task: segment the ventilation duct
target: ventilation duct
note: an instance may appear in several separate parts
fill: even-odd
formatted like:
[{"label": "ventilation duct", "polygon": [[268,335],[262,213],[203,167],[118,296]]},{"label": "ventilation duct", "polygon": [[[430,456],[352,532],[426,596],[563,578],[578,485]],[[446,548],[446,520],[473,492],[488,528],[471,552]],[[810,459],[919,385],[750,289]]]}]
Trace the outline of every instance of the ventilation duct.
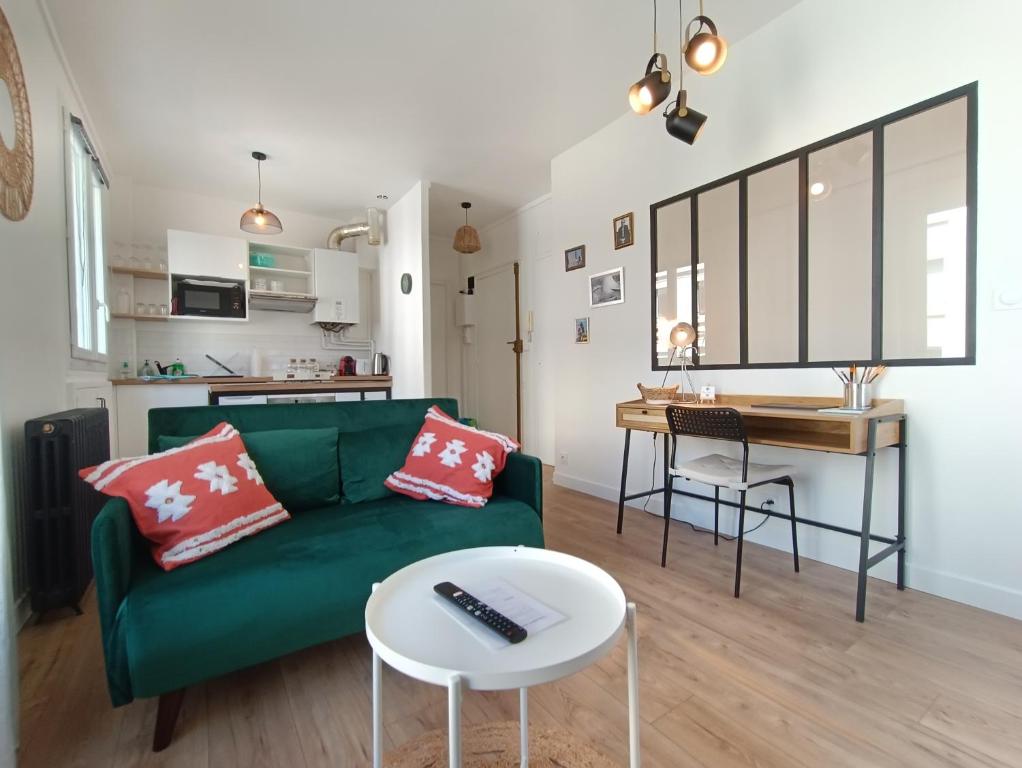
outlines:
[{"label": "ventilation duct", "polygon": [[336,250],[340,250],[340,246],[343,240],[350,238],[367,235],[369,245],[380,245],[382,241],[381,216],[379,209],[371,207],[367,209],[367,221],[359,223],[348,224],[340,226],[331,231],[327,240],[327,247]]}]

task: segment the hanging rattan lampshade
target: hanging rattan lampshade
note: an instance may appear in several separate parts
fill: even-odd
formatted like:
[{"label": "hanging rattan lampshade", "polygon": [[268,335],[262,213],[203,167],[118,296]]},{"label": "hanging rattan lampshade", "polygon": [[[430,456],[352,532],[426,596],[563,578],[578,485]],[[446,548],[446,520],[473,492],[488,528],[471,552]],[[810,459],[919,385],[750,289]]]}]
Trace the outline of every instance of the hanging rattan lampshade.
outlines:
[{"label": "hanging rattan lampshade", "polygon": [[471,254],[481,250],[481,243],[479,235],[476,229],[468,224],[468,210],[471,206],[471,202],[462,202],[461,206],[465,211],[465,217],[466,223],[457,230],[454,239],[453,247],[455,251],[466,254]]},{"label": "hanging rattan lampshade", "polygon": [[278,234],[282,232],[282,224],[278,216],[263,207],[261,200],[261,164],[267,157],[264,153],[256,151],[252,153],[252,157],[257,161],[258,187],[258,200],[257,205],[245,211],[240,219],[240,227],[243,231],[255,234]]}]

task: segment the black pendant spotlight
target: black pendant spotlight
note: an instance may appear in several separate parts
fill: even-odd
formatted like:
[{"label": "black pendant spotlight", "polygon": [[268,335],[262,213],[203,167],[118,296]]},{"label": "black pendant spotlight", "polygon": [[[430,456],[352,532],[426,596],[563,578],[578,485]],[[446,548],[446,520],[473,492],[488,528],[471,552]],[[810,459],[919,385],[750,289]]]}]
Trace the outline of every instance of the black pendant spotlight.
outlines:
[{"label": "black pendant spotlight", "polygon": [[686,90],[681,90],[675,102],[664,114],[666,121],[665,128],[670,135],[688,144],[692,145],[698,137],[707,119],[706,115],[688,107],[687,102],[687,94]]},{"label": "black pendant spotlight", "polygon": [[630,87],[628,94],[630,107],[636,114],[647,114],[668,98],[671,90],[671,75],[667,68],[666,56],[658,52],[657,25],[657,13],[656,0],[653,1],[653,52],[646,66],[644,76]]}]

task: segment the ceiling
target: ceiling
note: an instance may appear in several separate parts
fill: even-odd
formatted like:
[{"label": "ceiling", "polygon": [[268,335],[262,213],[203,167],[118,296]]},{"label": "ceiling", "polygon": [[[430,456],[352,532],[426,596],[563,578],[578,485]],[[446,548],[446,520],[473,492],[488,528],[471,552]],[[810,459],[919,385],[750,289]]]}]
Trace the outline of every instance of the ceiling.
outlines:
[{"label": "ceiling", "polygon": [[[270,155],[263,167],[265,205],[342,220],[387,193],[391,203],[421,178],[434,182],[430,222],[433,234],[451,234],[463,220],[460,199],[473,200],[472,222],[480,228],[548,191],[550,159],[627,111],[626,89],[641,73],[651,50],[652,3],[623,0],[432,0],[309,0],[288,4],[268,0],[44,0],[112,171],[144,184],[241,200],[254,198],[255,169],[249,153],[256,148]],[[793,6],[800,0],[708,0],[706,9],[731,44]],[[661,46],[676,63],[677,5],[661,2]],[[696,14],[695,0],[684,0],[686,16]]]}]

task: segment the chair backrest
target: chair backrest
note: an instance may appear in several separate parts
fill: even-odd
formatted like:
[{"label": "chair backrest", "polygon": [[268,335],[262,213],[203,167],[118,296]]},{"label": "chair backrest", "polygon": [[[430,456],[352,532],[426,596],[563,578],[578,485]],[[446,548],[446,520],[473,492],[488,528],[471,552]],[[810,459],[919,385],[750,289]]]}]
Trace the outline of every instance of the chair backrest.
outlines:
[{"label": "chair backrest", "polygon": [[672,435],[684,435],[733,441],[747,443],[747,436],[742,416],[736,409],[723,407],[718,408],[690,407],[671,405],[666,408],[667,421]]}]

